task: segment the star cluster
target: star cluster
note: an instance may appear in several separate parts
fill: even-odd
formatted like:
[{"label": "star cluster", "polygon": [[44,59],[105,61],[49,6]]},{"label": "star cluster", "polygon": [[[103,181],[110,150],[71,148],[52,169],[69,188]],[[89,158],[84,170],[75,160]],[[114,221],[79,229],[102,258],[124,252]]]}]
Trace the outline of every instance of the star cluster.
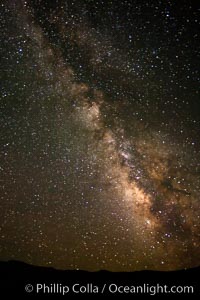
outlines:
[{"label": "star cluster", "polygon": [[0,260],[12,259],[21,260],[32,264],[67,269],[130,271],[146,269],[169,270],[199,266],[200,228],[200,151],[199,136],[200,130],[199,97],[199,9],[190,1],[175,2],[171,1],[115,1],[93,0],[87,1],[7,0],[0,4],[1,39],[0,44],[1,61],[0,114],[1,141],[0,158]]}]

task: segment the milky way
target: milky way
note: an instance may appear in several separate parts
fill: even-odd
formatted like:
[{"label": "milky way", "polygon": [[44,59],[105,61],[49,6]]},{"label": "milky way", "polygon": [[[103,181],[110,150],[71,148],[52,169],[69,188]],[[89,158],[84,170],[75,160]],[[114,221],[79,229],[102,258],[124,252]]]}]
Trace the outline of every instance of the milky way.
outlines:
[{"label": "milky way", "polygon": [[147,269],[170,270],[199,266],[200,230],[200,151],[199,137],[200,129],[198,84],[199,80],[199,32],[197,28],[199,24],[198,9],[185,0],[180,8],[177,3],[154,1],[84,1],[9,1],[1,3],[1,86],[0,125],[1,129],[0,200],[0,260],[15,259],[38,265],[67,269],[130,271]]}]

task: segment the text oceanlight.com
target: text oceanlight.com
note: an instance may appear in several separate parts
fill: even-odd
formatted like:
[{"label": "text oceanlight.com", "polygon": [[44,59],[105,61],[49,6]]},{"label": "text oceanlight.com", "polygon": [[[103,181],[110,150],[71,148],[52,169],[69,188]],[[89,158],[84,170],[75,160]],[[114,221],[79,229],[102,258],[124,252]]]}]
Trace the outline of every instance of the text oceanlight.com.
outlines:
[{"label": "text oceanlight.com", "polygon": [[163,285],[157,284],[153,285],[146,283],[139,285],[118,285],[114,283],[108,284],[104,284],[100,286],[89,283],[84,285],[77,283],[73,284],[72,286],[66,285],[59,283],[46,284],[42,283],[39,283],[35,285],[29,284],[25,285],[25,291],[28,293],[35,292],[38,294],[60,294],[64,296],[69,293],[80,294],[96,294],[101,293],[101,294],[105,293],[116,294],[148,294],[152,295],[161,294],[191,294],[195,292],[193,286],[173,286]]}]

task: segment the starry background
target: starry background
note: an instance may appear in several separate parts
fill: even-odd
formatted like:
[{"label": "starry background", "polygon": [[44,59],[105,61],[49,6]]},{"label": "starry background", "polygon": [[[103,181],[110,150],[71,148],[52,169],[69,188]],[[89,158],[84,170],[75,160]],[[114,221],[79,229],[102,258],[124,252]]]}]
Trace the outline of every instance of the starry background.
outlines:
[{"label": "starry background", "polygon": [[200,122],[199,83],[200,77],[199,8],[191,1],[128,1],[91,0],[86,1],[8,0],[0,3],[0,46],[1,72],[0,97],[0,260],[16,259],[37,265],[66,269],[129,271],[148,269],[159,270],[172,270],[197,266],[200,262]]}]

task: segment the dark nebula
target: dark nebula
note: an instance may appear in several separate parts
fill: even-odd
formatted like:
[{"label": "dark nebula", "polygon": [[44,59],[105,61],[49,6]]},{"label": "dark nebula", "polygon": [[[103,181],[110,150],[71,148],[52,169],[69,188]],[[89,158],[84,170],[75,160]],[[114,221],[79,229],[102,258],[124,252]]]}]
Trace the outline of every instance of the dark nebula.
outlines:
[{"label": "dark nebula", "polygon": [[151,1],[127,0],[119,1],[91,0],[86,1],[8,0],[0,3],[0,56],[1,60],[0,115],[0,260],[14,259],[37,265],[68,269],[130,271],[147,269],[160,270],[170,270],[194,267],[200,264],[200,125],[199,72],[200,68],[199,9],[190,1]]}]

